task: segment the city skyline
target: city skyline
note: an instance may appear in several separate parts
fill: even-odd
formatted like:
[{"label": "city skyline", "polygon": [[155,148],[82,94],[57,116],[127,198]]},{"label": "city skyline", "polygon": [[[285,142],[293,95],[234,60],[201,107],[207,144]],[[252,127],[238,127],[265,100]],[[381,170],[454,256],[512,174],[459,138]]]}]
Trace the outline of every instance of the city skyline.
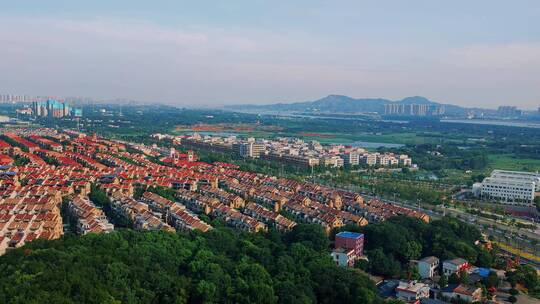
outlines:
[{"label": "city skyline", "polygon": [[159,5],[136,1],[74,3],[29,1],[24,3],[5,3],[0,14],[1,70],[12,72],[0,75],[0,91],[4,93],[38,95],[86,96],[98,99],[122,98],[187,106],[217,106],[227,104],[262,104],[313,100],[329,94],[341,94],[356,97],[378,97],[392,99],[421,95],[442,103],[493,108],[503,105],[510,105],[529,110],[537,109],[540,103],[540,93],[536,90],[540,76],[540,32],[540,5],[533,1],[516,1],[511,4],[500,1],[457,2],[438,4],[421,1],[407,2],[385,1],[376,5],[355,1],[331,2],[298,2],[294,4],[258,2],[179,3],[175,1],[161,1]]}]

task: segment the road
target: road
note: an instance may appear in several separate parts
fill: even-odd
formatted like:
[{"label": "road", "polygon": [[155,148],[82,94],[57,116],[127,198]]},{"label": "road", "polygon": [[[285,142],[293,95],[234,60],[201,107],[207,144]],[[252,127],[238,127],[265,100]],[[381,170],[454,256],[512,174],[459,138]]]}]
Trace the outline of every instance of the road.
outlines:
[{"label": "road", "polygon": [[[421,211],[429,215],[433,219],[438,219],[447,215],[453,216],[469,224],[475,225],[480,231],[500,242],[527,252],[537,255],[540,253],[540,235],[538,232],[506,225],[493,219],[477,216],[458,209],[448,207],[423,204],[423,205],[413,202],[403,200],[383,198],[372,193],[367,193],[364,189],[352,185],[341,189],[348,191],[354,191],[362,194],[368,200],[376,198],[384,202]],[[316,181],[325,185],[325,180],[321,179]],[[335,184],[330,186],[339,188]]]}]

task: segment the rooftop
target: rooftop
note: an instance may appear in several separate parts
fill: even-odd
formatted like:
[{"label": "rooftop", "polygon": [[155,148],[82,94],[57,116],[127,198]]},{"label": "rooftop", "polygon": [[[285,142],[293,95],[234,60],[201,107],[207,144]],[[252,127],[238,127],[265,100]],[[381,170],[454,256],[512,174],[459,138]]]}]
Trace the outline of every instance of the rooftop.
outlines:
[{"label": "rooftop", "polygon": [[457,266],[462,265],[468,262],[467,261],[467,260],[460,258],[454,258],[456,259],[446,260],[445,259],[444,263],[449,263]]},{"label": "rooftop", "polygon": [[345,231],[337,234],[335,235],[344,238],[348,238],[357,239],[363,237],[363,234],[361,233],[351,232]]},{"label": "rooftop", "polygon": [[439,259],[437,257],[433,256],[427,256],[429,257],[425,257],[419,260],[427,263],[431,263],[430,264],[438,261]]}]

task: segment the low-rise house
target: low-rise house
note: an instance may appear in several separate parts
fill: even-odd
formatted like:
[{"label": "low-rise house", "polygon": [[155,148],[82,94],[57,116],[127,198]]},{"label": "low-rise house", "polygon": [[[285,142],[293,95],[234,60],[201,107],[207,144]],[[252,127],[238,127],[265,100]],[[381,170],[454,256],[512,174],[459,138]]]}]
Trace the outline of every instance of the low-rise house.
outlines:
[{"label": "low-rise house", "polygon": [[102,210],[97,208],[89,199],[78,196],[71,200],[68,206],[71,215],[77,219],[77,230],[80,234],[84,235],[88,233],[106,233],[110,232],[114,230],[114,225],[110,223],[105,215]]},{"label": "low-rise house", "polygon": [[10,152],[11,146],[11,145],[6,142],[2,140],[0,140],[0,153],[7,154]]},{"label": "low-rise house", "polygon": [[456,259],[447,260],[443,261],[443,274],[447,276],[449,276],[455,273],[459,274],[460,272],[465,271],[471,267],[471,265],[464,259],[460,258],[456,258]]},{"label": "low-rise house", "polygon": [[445,288],[441,291],[442,297],[446,300],[452,300],[452,299],[465,301],[470,303],[477,302],[481,301],[482,297],[482,289],[478,287],[469,286],[464,284],[451,284]]},{"label": "low-rise house", "polygon": [[9,166],[14,164],[14,160],[8,155],[4,154],[0,154],[0,165],[5,166]]},{"label": "low-rise house", "polygon": [[437,273],[440,263],[439,265],[439,260],[438,258],[433,256],[428,256],[430,257],[425,257],[417,261],[417,266],[419,274],[422,279],[430,279],[434,277]]},{"label": "low-rise house", "polygon": [[48,239],[55,239],[60,237],[63,233],[62,220],[59,207],[61,200],[59,191],[53,190],[46,190],[42,187],[31,186],[25,185],[26,186],[8,187],[3,189],[0,194],[0,255],[13,248],[17,248],[37,238]]},{"label": "low-rise house", "polygon": [[430,287],[426,284],[415,281],[406,282],[401,280],[395,290],[397,298],[404,301],[413,302],[425,298],[429,298]]},{"label": "low-rise house", "polygon": [[278,213],[269,210],[255,203],[251,202],[245,206],[243,212],[246,214],[266,223],[266,224],[274,226],[277,230],[286,231],[290,230],[296,226],[296,222],[288,219]]},{"label": "low-rise house", "polygon": [[173,202],[157,194],[150,192],[147,191],[142,194],[141,200],[149,206],[152,210],[152,211],[157,212],[162,214],[166,214],[171,207],[175,205],[175,202]]},{"label": "low-rise house", "polygon": [[352,249],[341,248],[337,248],[332,251],[331,256],[334,261],[338,266],[347,267],[353,267],[355,262],[357,259],[357,257],[354,250]]},{"label": "low-rise house", "polygon": [[363,256],[363,250],[364,234],[344,231],[336,234],[335,239],[335,249],[332,251],[331,256],[338,266],[350,267],[354,266],[354,263]]},{"label": "low-rise house", "polygon": [[114,194],[115,192],[119,192],[127,196],[133,196],[134,188],[132,184],[128,183],[117,184],[111,183],[106,183],[104,184],[100,184],[99,187],[103,190],[110,196]]},{"label": "low-rise house", "polygon": [[195,192],[181,189],[177,189],[176,198],[186,205],[190,209],[200,213],[210,214],[217,206],[221,204],[219,200],[215,198],[207,197]]},{"label": "low-rise house", "polygon": [[112,207],[114,212],[128,219],[133,225],[134,229],[141,230],[155,230],[174,231],[174,228],[173,228],[151,212],[148,205],[137,201],[130,197],[124,196],[116,192],[113,196]]},{"label": "low-rise house", "polygon": [[267,231],[267,226],[263,223],[249,216],[243,214],[237,210],[230,207],[224,204],[220,203],[217,207],[212,210],[212,215],[220,218],[224,220],[228,224],[233,227],[250,232]]},{"label": "low-rise house", "polygon": [[240,208],[244,207],[245,203],[244,199],[239,196],[233,194],[224,190],[217,188],[213,188],[210,186],[202,186],[199,190],[200,193],[208,197],[216,198],[222,203],[227,205],[232,208]]},{"label": "low-rise house", "polygon": [[319,208],[312,208],[311,204],[311,200],[308,198],[303,198],[300,200],[297,198],[286,203],[283,207],[284,210],[289,212],[297,218],[304,221],[321,225],[325,230],[328,235],[332,230],[332,229],[342,227],[344,224],[342,219],[336,215],[324,211]]},{"label": "low-rise house", "polygon": [[167,221],[174,227],[178,230],[186,231],[197,230],[204,232],[210,231],[213,227],[201,220],[195,215],[190,212],[186,209],[181,207],[183,205],[177,204],[171,208],[167,216]]}]

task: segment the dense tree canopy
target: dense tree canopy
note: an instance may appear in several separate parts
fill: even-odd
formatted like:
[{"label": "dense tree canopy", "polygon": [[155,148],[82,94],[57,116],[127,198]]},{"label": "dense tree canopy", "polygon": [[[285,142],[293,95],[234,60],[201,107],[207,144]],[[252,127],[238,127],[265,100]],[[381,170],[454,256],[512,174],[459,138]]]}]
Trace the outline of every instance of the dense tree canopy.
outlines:
[{"label": "dense tree canopy", "polygon": [[367,269],[375,274],[391,277],[407,277],[409,261],[431,255],[436,256],[442,260],[460,257],[484,267],[492,267],[493,254],[474,245],[475,241],[481,239],[481,234],[474,226],[466,224],[454,218],[446,218],[428,223],[405,216],[398,216],[381,223],[373,224],[357,229],[365,234],[365,249],[370,261]]},{"label": "dense tree canopy", "polygon": [[38,240],[0,257],[0,302],[23,303],[250,303],[380,303],[375,287],[367,277],[359,272],[338,267],[330,259],[324,235],[318,226],[299,225],[293,232],[284,235],[274,231],[264,234],[252,234],[242,233],[225,228],[219,228],[205,234],[197,233],[137,232],[125,229],[109,234],[96,235],[92,234],[81,237],[67,236],[55,241]]}]

